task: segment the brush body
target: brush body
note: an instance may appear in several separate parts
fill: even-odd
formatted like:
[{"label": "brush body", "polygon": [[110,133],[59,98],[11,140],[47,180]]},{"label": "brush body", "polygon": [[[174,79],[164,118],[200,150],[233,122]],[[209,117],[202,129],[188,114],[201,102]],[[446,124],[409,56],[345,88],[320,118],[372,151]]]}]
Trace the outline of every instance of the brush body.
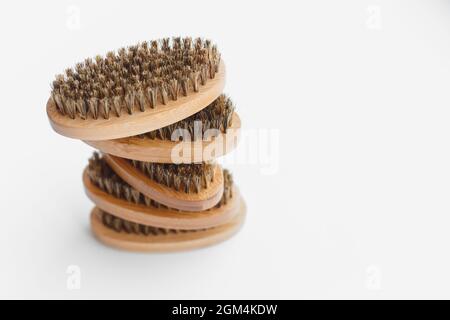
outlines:
[{"label": "brush body", "polygon": [[168,252],[190,250],[204,247],[219,243],[231,237],[240,230],[245,220],[246,212],[245,202],[240,202],[238,213],[229,221],[217,227],[205,229],[186,231],[162,229],[153,229],[146,234],[141,233],[142,228],[136,232],[128,232],[122,229],[122,225],[117,228],[122,231],[106,226],[102,219],[102,213],[100,209],[96,207],[91,211],[91,228],[94,234],[100,241],[109,246],[123,250],[129,251],[148,252]]}]

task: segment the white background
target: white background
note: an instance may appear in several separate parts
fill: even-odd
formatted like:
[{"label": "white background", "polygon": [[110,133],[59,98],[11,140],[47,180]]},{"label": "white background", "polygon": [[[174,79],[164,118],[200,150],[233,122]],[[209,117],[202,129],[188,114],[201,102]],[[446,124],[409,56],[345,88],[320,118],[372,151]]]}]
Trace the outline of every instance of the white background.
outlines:
[{"label": "white background", "polygon": [[[0,128],[2,146],[0,190],[0,298],[409,298],[450,298],[450,232],[450,94],[450,1],[383,1],[379,0],[329,1],[74,1],[3,1],[0,10],[1,55],[0,66],[2,117]],[[253,164],[237,163],[229,165],[248,204],[248,218],[242,231],[230,241],[208,249],[176,254],[137,254],[117,251],[101,245],[90,235],[88,217],[92,205],[83,192],[81,174],[92,149],[79,141],[64,138],[53,132],[46,117],[45,105],[54,75],[85,58],[140,41],[175,35],[203,36],[213,39],[219,46],[228,70],[226,92],[234,99],[246,130],[275,129],[281,141],[271,149],[278,158],[275,174],[266,175],[262,159]],[[70,291],[66,286],[68,265],[80,266],[82,288]],[[244,143],[237,152],[247,149]]]}]

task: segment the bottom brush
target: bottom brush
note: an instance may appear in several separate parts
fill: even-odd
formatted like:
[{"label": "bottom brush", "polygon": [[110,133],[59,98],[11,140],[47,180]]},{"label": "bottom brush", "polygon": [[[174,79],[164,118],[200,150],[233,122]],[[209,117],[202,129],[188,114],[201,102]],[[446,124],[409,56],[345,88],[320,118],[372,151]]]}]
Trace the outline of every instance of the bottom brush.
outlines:
[{"label": "bottom brush", "polygon": [[232,176],[227,170],[223,170],[222,195],[218,204],[214,207],[210,209],[201,211],[182,211],[166,207],[142,194],[122,180],[112,169],[104,158],[97,155],[90,159],[89,165],[85,170],[83,176],[83,183],[85,187],[85,192],[98,208],[122,219],[137,223],[161,228],[174,229],[195,230],[214,227],[227,223],[230,220],[239,212],[240,206],[240,194],[237,187],[233,183]]},{"label": "bottom brush", "polygon": [[94,234],[99,240],[107,245],[121,249],[132,251],[157,252],[178,251],[199,248],[215,244],[225,240],[237,233],[244,222],[246,213],[246,205],[241,198],[239,206],[239,212],[233,218],[223,225],[211,228],[196,230],[183,230],[159,228],[131,222],[112,215],[95,206],[91,213],[91,227]]}]

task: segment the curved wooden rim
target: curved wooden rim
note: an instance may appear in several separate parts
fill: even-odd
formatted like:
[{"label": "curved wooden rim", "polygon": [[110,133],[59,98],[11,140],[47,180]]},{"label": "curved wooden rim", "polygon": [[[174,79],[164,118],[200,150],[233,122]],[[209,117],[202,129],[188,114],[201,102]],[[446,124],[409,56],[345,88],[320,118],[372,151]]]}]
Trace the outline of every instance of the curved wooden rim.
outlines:
[{"label": "curved wooden rim", "polygon": [[246,214],[246,207],[244,202],[240,200],[238,214],[226,224],[213,228],[191,232],[179,233],[154,236],[150,235],[146,236],[133,234],[129,234],[122,232],[117,232],[104,226],[100,218],[100,213],[98,208],[95,206],[91,213],[91,229],[96,238],[105,244],[122,250],[146,252],[165,252],[186,250],[204,247],[221,242],[229,238],[238,232],[244,223]]},{"label": "curved wooden rim", "polygon": [[145,195],[154,200],[171,208],[187,211],[203,211],[212,208],[219,202],[222,197],[224,186],[224,181],[222,168],[218,165],[215,166],[213,180],[207,188],[202,190],[198,193],[186,193],[178,191],[157,182],[151,179],[144,173],[132,165],[129,160],[113,156],[108,154],[104,154],[104,158],[113,171],[118,175],[126,182],[134,188]]},{"label": "curved wooden rim", "polygon": [[67,137],[91,141],[116,139],[136,135],[155,130],[186,118],[195,113],[203,109],[216,99],[222,93],[225,83],[225,66],[222,60],[219,66],[219,70],[214,79],[209,79],[204,86],[200,86],[199,92],[192,92],[185,97],[180,97],[175,101],[170,101],[165,105],[159,105],[153,109],[148,109],[143,112],[136,111],[131,115],[124,113],[119,117],[111,117],[108,119],[95,119],[90,118],[83,120],[79,118],[73,119],[63,115],[58,111],[54,102],[50,97],[47,103],[47,114],[51,125],[56,132]]},{"label": "curved wooden rim", "polygon": [[233,196],[228,203],[218,208],[213,208],[207,211],[189,212],[170,209],[156,208],[132,203],[122,199],[117,198],[100,189],[91,182],[87,173],[87,169],[85,169],[83,175],[83,182],[87,196],[101,209],[116,216],[126,220],[146,225],[164,228],[191,230],[214,227],[225,223],[237,214],[239,207],[240,195],[237,187],[233,187]]},{"label": "curved wooden rim", "polygon": [[[188,163],[207,162],[224,155],[232,151],[237,146],[240,134],[241,121],[236,111],[233,115],[232,124],[226,134],[222,134],[207,141],[180,142],[167,140],[138,138],[134,136],[120,139],[96,141],[83,141],[91,146],[105,153],[124,158],[142,161],[162,163]],[[175,155],[171,154],[176,151]]]}]

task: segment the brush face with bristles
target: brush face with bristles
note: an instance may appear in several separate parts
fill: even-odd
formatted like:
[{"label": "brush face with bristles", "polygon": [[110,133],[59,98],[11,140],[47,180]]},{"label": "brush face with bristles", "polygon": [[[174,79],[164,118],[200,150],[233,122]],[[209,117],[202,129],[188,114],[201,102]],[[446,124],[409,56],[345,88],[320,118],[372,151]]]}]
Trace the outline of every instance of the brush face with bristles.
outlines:
[{"label": "brush face with bristles", "polygon": [[47,114],[51,125],[56,132],[68,137],[89,141],[99,141],[124,138],[141,134],[164,127],[193,115],[206,107],[219,97],[225,85],[225,67],[217,47],[208,40],[175,37],[141,43],[96,57],[77,64],[74,68],[67,69],[65,73],[57,76],[52,85],[51,95],[47,103]]},{"label": "brush face with bristles", "polygon": [[154,227],[141,224],[129,221],[113,215],[106,212],[100,209],[101,220],[104,226],[117,232],[122,232],[130,234],[142,235],[147,236],[162,236],[170,234],[174,234],[201,231],[199,230],[183,230],[163,228]]},{"label": "brush face with bristles", "polygon": [[130,160],[135,168],[146,174],[150,179],[178,191],[186,193],[198,193],[202,190],[206,189],[213,182],[215,165],[210,163],[192,164],[182,164],[178,165],[172,164],[165,164],[146,162],[134,160]]},{"label": "brush face with bristles", "polygon": [[[211,129],[216,130],[221,133],[226,133],[228,128],[230,128],[232,124],[232,116],[235,108],[230,98],[222,94],[207,107],[195,114],[187,118],[165,127],[136,136],[142,138],[166,140],[171,140],[173,135],[176,130],[187,130],[192,140],[204,137],[206,132]],[[195,124],[199,122],[201,123],[201,135],[198,135],[195,131]]]},{"label": "brush face with bristles", "polygon": [[193,41],[189,38],[173,38],[172,42],[168,38],[157,41],[144,42],[127,48],[120,48],[117,53],[109,52],[105,57],[97,56],[94,60],[89,59],[77,64],[74,69],[67,69],[65,73],[57,76],[53,82],[51,95],[60,113],[72,119],[93,119],[119,117],[124,113],[132,114],[150,109],[163,107],[170,101],[175,101],[181,96],[186,96],[193,92],[198,92],[201,85],[205,85],[208,79],[213,79],[218,71],[220,60],[220,54],[215,46],[208,40],[197,39]]},{"label": "brush face with bristles", "polygon": [[[103,157],[102,158],[96,151],[93,156],[89,161],[87,173],[92,183],[102,190],[114,197],[125,200],[132,203],[159,208],[167,208],[167,207],[155,201],[136,190],[124,181],[112,170]],[[186,176],[185,171],[191,171],[193,176],[197,177],[196,181],[203,179],[205,182],[212,179],[210,174],[211,164],[196,165],[188,169],[184,166],[169,165],[168,169],[165,165],[153,164],[147,165],[143,164],[144,168],[148,172],[152,172],[154,178],[158,180],[162,183],[175,187],[173,180],[181,179],[180,190],[186,190],[187,185],[194,189],[194,184],[188,184],[181,177]],[[226,204],[233,197],[232,189],[233,181],[231,175],[227,169],[223,170],[224,184],[224,189],[222,197],[219,202],[214,208],[218,208]],[[134,162],[139,166],[139,162]]]}]

